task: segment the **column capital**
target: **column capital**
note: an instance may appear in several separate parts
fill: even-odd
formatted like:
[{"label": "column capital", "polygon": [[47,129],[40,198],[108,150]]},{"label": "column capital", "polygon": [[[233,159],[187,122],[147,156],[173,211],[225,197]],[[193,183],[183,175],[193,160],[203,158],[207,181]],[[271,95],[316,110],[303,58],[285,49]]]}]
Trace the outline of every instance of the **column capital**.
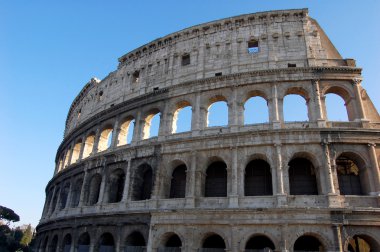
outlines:
[{"label": "column capital", "polygon": [[361,83],[363,79],[362,77],[356,77],[358,78],[353,78],[352,80],[352,84],[356,86],[357,85],[358,87]]},{"label": "column capital", "polygon": [[376,147],[376,143],[368,143],[368,146],[371,147]]},{"label": "column capital", "polygon": [[311,79],[312,84],[315,85],[319,83],[320,79],[318,78],[313,78],[315,79]]}]

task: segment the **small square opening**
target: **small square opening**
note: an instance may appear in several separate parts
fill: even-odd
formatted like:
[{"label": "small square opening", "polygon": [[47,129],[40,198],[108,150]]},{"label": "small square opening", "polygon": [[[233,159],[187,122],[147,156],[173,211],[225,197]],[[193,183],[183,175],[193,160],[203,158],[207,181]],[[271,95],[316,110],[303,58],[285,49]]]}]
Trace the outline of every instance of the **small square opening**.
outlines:
[{"label": "small square opening", "polygon": [[190,55],[188,54],[186,54],[182,56],[182,58],[181,62],[182,66],[185,66],[190,64]]}]

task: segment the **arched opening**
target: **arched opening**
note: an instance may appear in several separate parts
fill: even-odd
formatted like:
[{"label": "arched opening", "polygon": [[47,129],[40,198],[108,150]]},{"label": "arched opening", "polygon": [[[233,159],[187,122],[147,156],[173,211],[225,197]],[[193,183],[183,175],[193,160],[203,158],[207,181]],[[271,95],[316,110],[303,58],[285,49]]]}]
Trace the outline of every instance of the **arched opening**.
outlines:
[{"label": "arched opening", "polygon": [[83,181],[83,179],[78,179],[75,183],[72,191],[71,202],[71,207],[77,207],[79,205],[80,197]]},{"label": "arched opening", "polygon": [[136,232],[131,233],[126,239],[125,244],[125,252],[144,252],[145,250],[146,244],[145,240],[143,236],[140,232],[134,231]]},{"label": "arched opening", "polygon": [[86,138],[83,152],[83,159],[88,157],[92,154],[93,150],[94,143],[95,139],[95,135],[96,134],[92,133]]},{"label": "arched opening", "polygon": [[48,251],[48,237],[46,237],[43,243],[41,248],[43,252]]},{"label": "arched opening", "polygon": [[326,108],[327,116],[326,120],[333,121],[348,121],[348,117],[347,110],[344,99],[340,96],[336,94],[332,93],[330,93],[325,95],[325,104]]},{"label": "arched opening", "polygon": [[153,172],[151,166],[147,164],[143,164],[137,168],[134,179],[133,190],[132,199],[135,200],[146,200],[151,198],[152,191],[153,185]]},{"label": "arched opening", "polygon": [[63,241],[62,245],[63,244],[62,248],[63,246],[63,252],[71,252],[71,250],[72,238],[70,234],[66,234],[63,240]]},{"label": "arched opening", "polygon": [[321,243],[318,239],[312,236],[308,235],[303,235],[297,239],[294,245],[294,252],[298,252],[311,251],[315,252],[320,251],[320,252],[324,251],[323,245]]},{"label": "arched opening", "polygon": [[298,94],[296,94],[290,93],[284,97],[283,104],[283,112],[284,120],[285,122],[298,121],[309,121],[307,100],[302,96]]},{"label": "arched opening", "polygon": [[207,114],[207,127],[222,126],[228,126],[228,105],[225,98],[223,97],[217,97],[211,101],[216,100],[208,107]]},{"label": "arched opening", "polygon": [[143,134],[143,139],[146,139],[158,136],[160,124],[160,120],[161,114],[159,110],[152,110],[145,119]]},{"label": "arched opening", "polygon": [[189,131],[191,130],[192,108],[188,102],[183,102],[178,105],[179,107],[173,114],[172,129],[172,133],[177,133]]},{"label": "arched opening", "polygon": [[258,40],[252,39],[250,40],[249,40],[247,45],[248,53],[250,54],[254,54],[259,52],[259,44]]},{"label": "arched opening", "polygon": [[275,247],[273,242],[267,237],[263,235],[256,235],[252,237],[251,237],[246,244],[245,251],[246,252],[271,252],[275,250]]},{"label": "arched opening", "polygon": [[183,198],[185,197],[186,189],[186,175],[187,169],[186,165],[183,164],[175,168],[172,174],[171,184],[170,189],[170,193],[169,197],[172,198]]},{"label": "arched opening", "polygon": [[271,173],[270,166],[266,161],[260,159],[256,159],[249,162],[245,169],[245,173],[244,188],[245,196],[252,196],[269,195],[273,195],[272,186],[272,177]]},{"label": "arched opening", "polygon": [[98,146],[98,152],[104,151],[110,148],[112,142],[112,138],[113,130],[111,126],[110,126],[106,128],[101,132],[99,139]]},{"label": "arched opening", "polygon": [[360,171],[359,166],[351,159],[350,159],[348,155],[340,155],[336,160],[336,165],[340,194],[343,195],[363,195],[362,182],[361,184]]},{"label": "arched opening", "polygon": [[99,252],[113,252],[115,251],[115,247],[114,240],[112,234],[108,233],[104,233],[100,238],[99,245]]},{"label": "arched opening", "polygon": [[206,170],[205,192],[205,197],[226,197],[227,195],[227,165],[222,161],[216,161],[209,165],[207,171]]},{"label": "arched opening", "polygon": [[57,188],[55,191],[55,193],[53,199],[51,212],[52,214],[55,210],[57,206],[58,196],[60,192],[60,188]]},{"label": "arched opening", "polygon": [[79,159],[80,151],[82,143],[83,142],[79,141],[74,145],[71,161],[71,165],[72,164],[76,163]]},{"label": "arched opening", "polygon": [[214,235],[211,235],[205,239],[202,245],[202,251],[207,252],[224,252],[224,251],[226,248],[226,246],[224,241],[222,237],[216,234],[212,234]]},{"label": "arched opening", "polygon": [[82,234],[81,234],[78,241],[78,252],[89,252],[90,250],[90,237],[88,233],[86,232]]},{"label": "arched opening", "polygon": [[380,251],[380,247],[378,243],[372,238],[366,235],[354,235],[356,236],[352,237],[348,240],[347,251],[352,252],[365,252]]},{"label": "arched opening", "polygon": [[249,98],[244,104],[244,124],[253,124],[264,123],[268,122],[269,118],[267,101],[262,97],[258,96],[256,96]]},{"label": "arched opening", "polygon": [[124,188],[125,180],[125,174],[123,170],[122,169],[118,169],[113,172],[112,173],[109,178],[108,189],[108,202],[111,203],[119,202],[122,200]]},{"label": "arched opening", "polygon": [[158,252],[181,252],[182,243],[180,238],[176,234],[172,234],[166,241],[162,246],[158,248]]},{"label": "arched opening", "polygon": [[318,191],[316,177],[315,169],[312,163],[308,159],[302,158],[294,158],[288,163],[289,167],[289,177],[290,195],[318,195]]},{"label": "arched opening", "polygon": [[53,241],[52,239],[51,243],[49,247],[49,250],[47,251],[51,252],[55,252],[57,251],[58,243],[58,237],[56,234],[53,238]]},{"label": "arched opening", "polygon": [[130,144],[133,138],[133,134],[135,123],[135,119],[131,118],[127,118],[125,122],[122,123],[120,127],[120,131],[118,137],[118,142],[117,146],[121,146],[123,145]]},{"label": "arched opening", "polygon": [[60,202],[59,209],[61,210],[65,208],[67,203],[68,196],[70,188],[70,183],[66,183],[64,187],[62,189],[60,193]]},{"label": "arched opening", "polygon": [[100,188],[102,178],[100,174],[96,174],[94,175],[93,175],[90,181],[88,193],[88,205],[94,205],[98,202],[99,198]]}]

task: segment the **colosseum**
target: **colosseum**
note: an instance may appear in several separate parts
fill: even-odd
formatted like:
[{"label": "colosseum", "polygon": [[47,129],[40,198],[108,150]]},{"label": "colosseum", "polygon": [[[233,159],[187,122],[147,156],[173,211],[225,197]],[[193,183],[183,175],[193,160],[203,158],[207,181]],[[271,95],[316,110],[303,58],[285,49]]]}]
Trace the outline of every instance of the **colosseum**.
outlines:
[{"label": "colosseum", "polygon": [[[343,58],[315,20],[308,16],[308,9],[294,9],[241,15],[194,26],[154,40],[120,57],[117,69],[102,80],[93,78],[84,86],[71,105],[66,121],[64,138],[57,151],[54,176],[46,186],[46,203],[37,229],[36,252],[124,252],[157,251],[161,252],[194,251],[210,252],[227,251],[235,252],[272,251],[332,251],[369,252],[380,251],[380,175],[378,163],[380,156],[380,116],[362,86],[361,68],[356,67],[355,60]],[[287,96],[302,98],[308,120],[303,121],[288,121],[284,110]],[[332,121],[327,118],[329,108],[325,99],[330,94],[342,99],[342,105],[347,114],[346,121]],[[246,104],[252,99],[265,102],[265,109],[255,112],[266,115],[266,120],[247,124]],[[209,120],[214,104],[221,105],[220,113],[225,113],[226,125],[212,125]],[[178,130],[179,123],[188,124],[187,130]],[[160,124],[156,129],[152,126],[155,119]],[[189,110],[187,119],[181,114]]]}]

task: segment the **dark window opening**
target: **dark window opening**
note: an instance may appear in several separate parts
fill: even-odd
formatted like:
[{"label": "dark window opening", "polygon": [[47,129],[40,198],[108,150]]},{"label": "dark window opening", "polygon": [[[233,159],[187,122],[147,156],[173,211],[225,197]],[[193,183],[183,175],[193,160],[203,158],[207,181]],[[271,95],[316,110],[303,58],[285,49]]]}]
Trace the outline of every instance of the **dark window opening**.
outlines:
[{"label": "dark window opening", "polygon": [[309,160],[302,158],[295,158],[289,162],[289,172],[290,194],[293,195],[318,195],[318,191],[317,186],[315,170],[312,164]]},{"label": "dark window opening", "polygon": [[215,76],[222,76],[222,72],[217,72],[219,73],[215,73]]},{"label": "dark window opening", "polygon": [[205,197],[226,197],[227,195],[227,172],[226,168],[227,168],[225,163],[221,161],[219,161],[212,163],[208,168],[206,174],[205,193]]},{"label": "dark window opening", "polygon": [[106,233],[102,235],[100,239],[99,250],[97,251],[102,252],[113,252],[115,251],[114,242],[113,236],[110,233]]},{"label": "dark window opening", "polygon": [[159,87],[155,87],[154,86],[153,91],[158,91],[159,89]]},{"label": "dark window opening", "polygon": [[95,205],[98,201],[99,200],[100,186],[102,178],[100,178],[102,177],[98,174],[92,177],[89,188],[89,192],[88,205]]},{"label": "dark window opening", "polygon": [[170,198],[183,198],[185,197],[186,185],[186,166],[184,165],[180,165],[173,171],[172,175],[170,191]]},{"label": "dark window opening", "polygon": [[110,176],[109,189],[109,203],[114,203],[119,202],[122,200],[124,188],[125,180],[125,175],[123,171],[119,170],[115,172]]},{"label": "dark window opening", "polygon": [[188,54],[184,55],[183,54],[181,61],[181,65],[183,66],[190,65],[190,55]]},{"label": "dark window opening", "polygon": [[172,235],[167,241],[165,245],[165,247],[176,247],[178,248],[182,246],[182,243],[180,239],[177,235]]},{"label": "dark window opening", "polygon": [[138,83],[139,81],[139,73],[140,75],[139,71],[135,71],[132,75],[132,82],[134,83]]},{"label": "dark window opening", "polygon": [[273,243],[270,239],[265,236],[261,235],[260,235],[250,238],[246,245],[245,250],[246,251],[260,251],[271,252],[275,250],[275,247]]},{"label": "dark window opening", "polygon": [[244,184],[245,196],[252,196],[269,195],[273,195],[272,188],[272,178],[269,165],[266,161],[262,160],[252,160],[247,166],[245,172],[245,179]]},{"label": "dark window opening", "polygon": [[79,203],[81,191],[82,186],[83,182],[82,178],[81,180],[80,178],[76,183],[73,190],[72,195],[71,203],[71,207],[77,207]]},{"label": "dark window opening", "polygon": [[309,251],[323,251],[323,249],[322,245],[319,241],[319,240],[314,237],[310,236],[301,236],[301,237],[297,239],[294,245],[294,252]]},{"label": "dark window opening", "polygon": [[258,53],[259,51],[259,44],[257,40],[252,40],[248,42],[248,53],[252,54],[254,53]]},{"label": "dark window opening", "polygon": [[90,237],[88,233],[87,232],[83,234],[82,234],[79,239],[78,244],[78,252],[88,252],[90,248]]},{"label": "dark window opening", "polygon": [[71,247],[72,239],[70,234],[68,234],[64,237],[63,244],[63,252],[70,252]]},{"label": "dark window opening", "polygon": [[224,249],[220,251],[223,251],[226,247],[225,248],[225,243],[223,239],[223,238],[218,235],[210,235],[203,243],[202,249],[203,248],[207,248]]},{"label": "dark window opening", "polygon": [[288,67],[290,68],[291,67],[296,67],[296,64],[294,64],[288,63]]},{"label": "dark window opening", "polygon": [[343,157],[339,157],[336,161],[338,177],[338,180],[340,192],[341,195],[363,195],[362,189],[361,186],[360,177],[359,173],[360,171],[356,164],[351,160],[347,158]]},{"label": "dark window opening", "polygon": [[145,251],[144,248],[146,245],[145,240],[142,234],[138,232],[133,232],[133,233],[129,235],[126,239],[125,246],[126,244],[125,251],[126,252],[141,252]]},{"label": "dark window opening", "polygon": [[146,200],[151,198],[151,195],[153,186],[152,169],[149,165],[146,164],[139,167],[138,167],[136,176],[135,177],[133,193],[133,200]]}]

